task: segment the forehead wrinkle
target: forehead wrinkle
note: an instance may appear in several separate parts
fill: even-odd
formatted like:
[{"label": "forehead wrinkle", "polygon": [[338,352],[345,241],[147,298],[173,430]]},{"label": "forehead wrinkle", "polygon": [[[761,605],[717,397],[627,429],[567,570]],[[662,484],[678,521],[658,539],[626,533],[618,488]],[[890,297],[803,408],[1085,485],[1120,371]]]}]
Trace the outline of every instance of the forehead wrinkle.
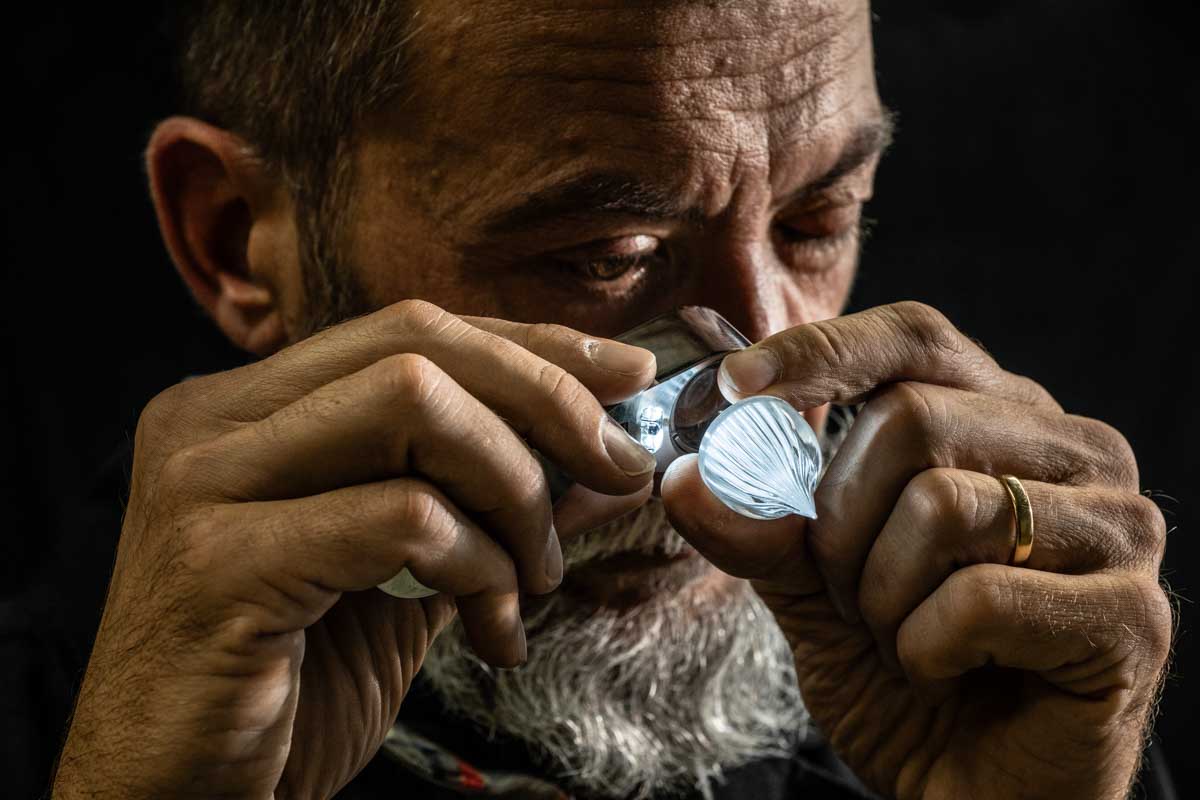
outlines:
[{"label": "forehead wrinkle", "polygon": [[847,91],[842,95],[836,92],[824,90],[854,73],[853,66],[857,59],[870,58],[871,50],[871,38],[869,28],[846,53],[831,63],[828,72],[824,78],[815,82],[807,94],[812,103],[802,105],[781,103],[770,117],[767,132],[766,149],[768,153],[792,148],[809,137],[825,123],[842,116],[852,107],[863,100],[862,91],[869,92],[868,103],[874,95],[873,85],[859,87],[861,91]]},{"label": "forehead wrinkle", "polygon": [[[663,25],[615,26],[616,45],[604,44],[605,24],[589,22],[596,14],[580,14],[578,10],[538,11],[523,3],[517,16],[473,13],[456,17],[455,40],[438,44],[437,25],[425,19],[423,43],[430,52],[417,59],[419,71],[443,77],[441,96],[451,87],[444,80],[455,74],[453,105],[474,102],[500,120],[513,117],[530,107],[559,119],[580,111],[587,114],[607,111],[636,118],[643,114],[665,120],[720,122],[733,113],[777,110],[798,98],[845,48],[846,28],[868,12],[865,3],[752,3],[712,9],[690,1],[671,5],[687,12],[673,16],[645,9],[604,8],[606,15],[668,17],[697,30],[698,36],[684,36],[673,54],[669,33],[675,29]],[[731,17],[735,35],[712,35],[712,30],[726,30],[712,18]],[[639,53],[638,32],[644,30],[653,42]],[[557,43],[573,24],[577,28],[564,45]],[[587,53],[588,48],[603,47],[603,53]]]},{"label": "forehead wrinkle", "polygon": [[[519,59],[504,59],[507,64],[530,60],[546,65],[543,69],[526,73],[515,70],[501,70],[514,77],[536,76],[565,81],[603,80],[633,84],[684,81],[758,74],[776,64],[807,53],[837,33],[840,14],[830,13],[800,25],[773,27],[765,38],[759,30],[732,35],[707,35],[679,43],[641,43],[620,40],[610,44],[599,44],[594,41],[545,39],[526,45]],[[746,44],[755,44],[747,53]]]},{"label": "forehead wrinkle", "polygon": [[[711,3],[694,0],[631,2],[603,5],[588,3],[572,5],[553,0],[539,9],[527,0],[514,4],[509,2],[507,13],[502,11],[475,20],[478,28],[509,29],[514,19],[528,20],[540,25],[544,31],[532,45],[564,46],[573,52],[580,51],[614,49],[623,52],[640,49],[656,50],[724,40],[740,40],[764,30],[776,30],[796,24],[812,25],[841,12],[837,0],[802,0],[795,2],[768,0]],[[605,34],[611,34],[611,46],[603,41]]]},{"label": "forehead wrinkle", "polygon": [[[639,175],[618,171],[594,171],[584,173],[544,189],[524,192],[518,204],[490,218],[484,226],[485,235],[496,236],[534,227],[553,221],[606,214],[638,217],[645,220],[680,220],[695,226],[703,224],[704,216],[700,208],[687,203],[682,192],[670,189],[665,185],[644,180]],[[882,152],[891,139],[891,120],[884,114],[877,119],[865,121],[853,130],[840,149],[837,160],[828,171],[794,193],[796,197],[806,197],[826,189]]]},{"label": "forehead wrinkle", "polygon": [[530,70],[525,64],[511,65],[491,76],[494,88],[523,93],[534,103],[552,97],[552,103],[540,102],[559,124],[574,125],[581,131],[609,120],[627,120],[667,126],[676,122],[680,131],[695,123],[739,124],[738,115],[770,117],[758,136],[765,150],[768,126],[772,137],[797,138],[783,131],[803,124],[804,117],[816,118],[826,102],[820,97],[870,45],[869,26],[856,34],[846,31],[862,13],[862,7],[819,29],[776,35],[772,47],[752,48],[750,52],[767,56],[745,60],[722,57],[725,68],[676,74],[672,69],[654,69],[653,74],[637,75],[624,67],[612,76],[606,73],[584,74],[577,65],[565,67],[566,72],[556,69]]},{"label": "forehead wrinkle", "polygon": [[[614,127],[626,126],[629,121],[637,123],[644,138],[671,141],[689,140],[687,151],[712,153],[726,156],[760,154],[801,142],[831,116],[856,102],[858,97],[840,98],[833,89],[851,69],[855,60],[869,54],[870,36],[868,29],[847,46],[817,63],[784,63],[777,68],[783,75],[779,80],[760,76],[752,90],[740,91],[732,83],[709,102],[694,96],[693,107],[667,112],[651,98],[642,103],[634,99],[639,94],[649,98],[658,97],[658,93],[621,93],[621,101],[604,101],[605,92],[594,93],[596,100],[581,108],[563,104],[551,112],[556,124],[566,130],[602,130],[609,122]],[[729,126],[753,125],[756,129],[753,141],[742,141],[736,146],[721,146],[728,138]],[[649,152],[646,148],[621,144],[609,139],[602,146]],[[699,126],[695,123],[717,123]]]},{"label": "forehead wrinkle", "polygon": [[[820,102],[817,96],[838,80],[836,75],[805,89],[796,96],[765,107],[740,109],[721,109],[722,115],[704,117],[683,115],[669,118],[653,112],[630,109],[595,110],[574,110],[568,115],[575,122],[585,121],[583,127],[601,125],[609,120],[620,126],[621,122],[636,121],[641,125],[642,140],[679,141],[688,138],[686,153],[732,156],[764,155],[771,151],[793,146],[812,137],[817,128],[857,103],[859,98],[851,97],[832,105]],[[705,122],[739,124],[735,117],[739,111],[752,111],[762,116],[774,116],[765,123],[754,123],[758,131],[756,147],[743,140],[731,145],[721,146],[728,138],[726,130],[713,128],[696,130],[694,123]],[[609,140],[602,143],[602,149],[662,155],[662,149]]]},{"label": "forehead wrinkle", "polygon": [[[641,116],[654,116],[662,120],[679,119],[713,120],[720,117],[706,117],[702,97],[752,98],[743,105],[731,102],[717,106],[721,112],[762,110],[763,106],[755,98],[766,97],[770,107],[788,102],[788,94],[799,88],[799,94],[805,93],[820,65],[812,62],[819,59],[822,65],[831,60],[816,51],[830,43],[823,40],[807,49],[755,69],[731,73],[649,78],[591,75],[564,76],[554,72],[509,72],[496,79],[515,78],[551,84],[564,84],[580,91],[572,92],[617,113],[637,115],[631,106],[663,109]],[[851,59],[862,46],[855,45],[849,55],[836,60]],[[630,102],[642,99],[647,103]]]},{"label": "forehead wrinkle", "polygon": [[529,78],[558,83],[604,82],[613,84],[657,86],[679,83],[760,76],[783,64],[809,56],[836,37],[845,25],[839,23],[839,15],[829,14],[806,26],[773,28],[765,38],[758,30],[735,36],[713,36],[689,41],[686,45],[633,46],[627,42],[601,46],[580,42],[546,44],[543,40],[527,44],[510,58],[496,58],[487,73],[497,78]]},{"label": "forehead wrinkle", "polygon": [[[465,223],[486,210],[488,197],[506,196],[515,184],[535,184],[584,161],[596,168],[619,159],[656,170],[683,169],[695,190],[750,153],[788,147],[795,141],[830,138],[819,131],[834,109],[853,105],[844,98],[853,85],[833,86],[828,74],[841,70],[839,54],[869,49],[869,31],[845,30],[868,15],[865,3],[738,3],[723,18],[706,5],[690,2],[673,5],[685,25],[663,26],[657,1],[634,11],[607,9],[618,21],[649,20],[646,24],[606,27],[592,14],[530,10],[534,4],[472,5],[456,17],[457,0],[449,0],[430,16],[456,19],[448,30],[438,19],[427,19],[415,42],[423,121],[416,146],[403,148],[411,160],[443,174],[435,203],[442,215]],[[590,64],[624,82],[588,83],[582,67]],[[696,161],[708,162],[707,178],[685,167]],[[514,79],[522,71],[542,74]],[[538,70],[552,56],[555,63]]]}]

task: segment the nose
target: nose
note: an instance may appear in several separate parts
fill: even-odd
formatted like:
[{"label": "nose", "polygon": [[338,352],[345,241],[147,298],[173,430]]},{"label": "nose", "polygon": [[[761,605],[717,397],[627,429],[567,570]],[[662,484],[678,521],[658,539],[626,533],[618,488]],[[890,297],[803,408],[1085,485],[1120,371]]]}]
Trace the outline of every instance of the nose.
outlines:
[{"label": "nose", "polygon": [[774,333],[803,322],[803,298],[799,297],[795,286],[771,252],[770,243],[742,238],[724,237],[717,234],[692,253],[686,302],[710,307],[719,312],[752,341],[756,342]]}]

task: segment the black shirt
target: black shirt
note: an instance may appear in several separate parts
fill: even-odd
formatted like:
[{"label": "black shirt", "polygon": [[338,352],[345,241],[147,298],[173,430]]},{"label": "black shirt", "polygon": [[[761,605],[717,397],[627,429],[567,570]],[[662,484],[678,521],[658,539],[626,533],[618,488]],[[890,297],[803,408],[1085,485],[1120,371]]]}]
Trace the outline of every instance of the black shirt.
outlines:
[{"label": "black shirt", "polygon": [[[65,738],[70,711],[84,671],[100,617],[120,531],[132,452],[126,447],[112,457],[78,498],[68,503],[56,524],[48,522],[46,531],[9,531],[10,536],[52,536],[51,554],[39,571],[17,587],[7,587],[0,595],[0,680],[5,741],[0,761],[0,775],[7,776],[5,797],[35,798],[47,795],[51,768]],[[824,744],[815,742],[799,747],[792,757],[759,761],[728,772],[723,782],[713,787],[715,798],[839,800],[870,797]],[[487,740],[469,724],[448,716],[418,678],[402,707],[400,720],[481,770],[497,769],[537,775],[537,768],[519,743]],[[383,752],[337,796],[351,800],[403,797],[461,800],[463,793],[429,783]],[[1175,800],[1158,748],[1150,746],[1135,795],[1153,800]]]}]

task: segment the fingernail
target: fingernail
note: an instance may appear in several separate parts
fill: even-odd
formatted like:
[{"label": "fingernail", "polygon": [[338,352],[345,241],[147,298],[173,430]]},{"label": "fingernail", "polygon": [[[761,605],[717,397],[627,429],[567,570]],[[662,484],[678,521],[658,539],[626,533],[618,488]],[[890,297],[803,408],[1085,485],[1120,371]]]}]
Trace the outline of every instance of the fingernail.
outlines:
[{"label": "fingernail", "polygon": [[721,368],[724,372],[727,379],[737,391],[743,394],[751,394],[765,389],[776,381],[781,371],[781,365],[776,355],[771,351],[764,348],[750,348],[729,355],[723,360]]},{"label": "fingernail", "polygon": [[588,349],[588,353],[594,363],[603,369],[626,375],[640,375],[648,371],[655,362],[653,354],[644,349],[612,341],[590,341]]},{"label": "fingernail", "polygon": [[560,584],[563,576],[563,559],[557,533],[552,524],[548,541],[546,556],[546,576],[551,586],[551,591]]},{"label": "fingernail", "polygon": [[603,441],[607,453],[616,466],[631,477],[644,475],[653,470],[656,464],[655,457],[628,435],[625,430],[609,417],[605,417]]}]

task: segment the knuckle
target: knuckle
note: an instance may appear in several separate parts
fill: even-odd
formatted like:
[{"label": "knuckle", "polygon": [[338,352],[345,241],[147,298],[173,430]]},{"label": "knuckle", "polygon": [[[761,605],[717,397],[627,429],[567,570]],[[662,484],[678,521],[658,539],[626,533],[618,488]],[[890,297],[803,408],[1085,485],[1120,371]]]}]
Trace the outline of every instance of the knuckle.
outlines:
[{"label": "knuckle", "polygon": [[373,390],[387,397],[401,409],[414,409],[427,405],[435,396],[442,381],[442,372],[431,360],[419,354],[404,353],[387,357],[376,364],[372,376]]},{"label": "knuckle", "polygon": [[852,364],[854,360],[852,343],[847,340],[847,335],[835,321],[818,321],[802,328],[810,335],[795,338],[790,344],[800,350],[799,359],[801,363],[813,359],[823,364],[831,370],[838,371],[847,364]]},{"label": "knuckle", "polygon": [[1139,485],[1139,472],[1136,458],[1131,445],[1125,437],[1112,426],[1102,421],[1085,417],[1071,417],[1079,425],[1086,447],[1093,455],[1088,459],[1083,471],[1086,477],[1102,479],[1119,486],[1136,490]]},{"label": "knuckle", "polygon": [[443,329],[455,318],[439,306],[424,300],[416,299],[406,299],[387,307],[380,312],[388,326],[410,333],[436,333]]},{"label": "knuckle", "polygon": [[430,487],[411,480],[387,481],[384,502],[404,535],[398,544],[403,548],[419,547],[429,553],[453,550],[453,541],[457,534],[458,526],[454,517],[448,510],[435,490]]},{"label": "knuckle", "polygon": [[880,413],[902,432],[930,446],[939,441],[946,412],[943,402],[936,397],[931,387],[924,384],[906,381],[889,385],[879,392],[877,396],[867,403],[867,407],[876,406],[876,412]]},{"label": "knuckle", "polygon": [[1050,409],[1058,413],[1062,413],[1063,409],[1061,405],[1048,390],[1035,380],[1027,376],[1012,373],[1008,373],[1016,389],[1016,394],[1029,404]]},{"label": "knuckle", "polygon": [[955,531],[969,530],[975,527],[979,506],[977,494],[973,486],[955,470],[946,468],[933,468],[921,472],[911,481],[902,494],[900,501],[905,514],[913,521],[916,530],[928,536],[940,538],[939,534],[949,534]]},{"label": "knuckle", "polygon": [[231,550],[238,548],[236,541],[231,541],[229,526],[223,520],[218,506],[165,516],[155,528],[156,541],[152,547],[141,551],[139,558],[144,571],[145,590],[172,596],[175,602],[185,602],[191,612],[199,613],[200,608],[211,608],[222,604],[222,587],[228,586]]},{"label": "knuckle", "polygon": [[578,403],[584,391],[582,384],[572,375],[562,368],[552,363],[545,363],[538,369],[537,384],[542,394],[553,404],[557,407],[569,407]]},{"label": "knuckle", "polygon": [[435,533],[444,524],[437,499],[428,491],[422,491],[410,481],[389,481],[381,487],[384,493],[383,503],[388,509],[393,509],[396,517],[403,528],[412,531],[424,531]]},{"label": "knuckle", "polygon": [[181,404],[182,384],[177,384],[160,392],[146,404],[139,416],[135,434],[135,448],[140,448],[143,444],[156,442],[169,427],[171,422],[177,416],[177,410]]},{"label": "knuckle", "polygon": [[946,581],[939,605],[940,616],[944,623],[964,635],[985,629],[999,619],[1010,619],[1014,612],[1014,594],[1011,582],[997,565],[979,564],[955,571]]},{"label": "knuckle", "polygon": [[1127,520],[1127,534],[1133,542],[1134,549],[1139,555],[1150,556],[1157,565],[1165,548],[1167,533],[1167,524],[1161,509],[1154,501],[1144,495],[1130,495],[1127,504],[1126,514]]},{"label": "knuckle", "polygon": [[1138,633],[1152,662],[1161,667],[1167,660],[1171,652],[1176,626],[1175,610],[1169,597],[1156,580],[1145,579],[1136,581],[1134,585],[1141,611],[1141,624]]},{"label": "knuckle", "polygon": [[551,507],[549,497],[549,488],[545,473],[534,457],[526,453],[513,468],[511,495],[517,507],[543,518],[548,527],[551,514]]},{"label": "knuckle", "polygon": [[537,352],[549,349],[558,349],[564,346],[575,346],[575,340],[581,338],[574,335],[568,327],[550,323],[534,323],[527,325],[524,329],[524,341],[520,343],[527,349]]},{"label": "knuckle", "polygon": [[225,544],[223,535],[227,528],[219,519],[215,509],[209,508],[200,512],[191,514],[176,523],[175,533],[178,535],[182,553],[180,561],[195,573],[206,574],[223,560],[228,558],[228,549]]},{"label": "knuckle", "polygon": [[173,452],[164,460],[159,470],[156,492],[177,499],[197,491],[211,480],[214,470],[208,445],[189,445]]},{"label": "knuckle", "polygon": [[888,307],[895,315],[901,326],[916,342],[923,350],[947,353],[953,355],[962,355],[967,349],[967,340],[942,312],[926,304],[916,301],[902,301]]}]

